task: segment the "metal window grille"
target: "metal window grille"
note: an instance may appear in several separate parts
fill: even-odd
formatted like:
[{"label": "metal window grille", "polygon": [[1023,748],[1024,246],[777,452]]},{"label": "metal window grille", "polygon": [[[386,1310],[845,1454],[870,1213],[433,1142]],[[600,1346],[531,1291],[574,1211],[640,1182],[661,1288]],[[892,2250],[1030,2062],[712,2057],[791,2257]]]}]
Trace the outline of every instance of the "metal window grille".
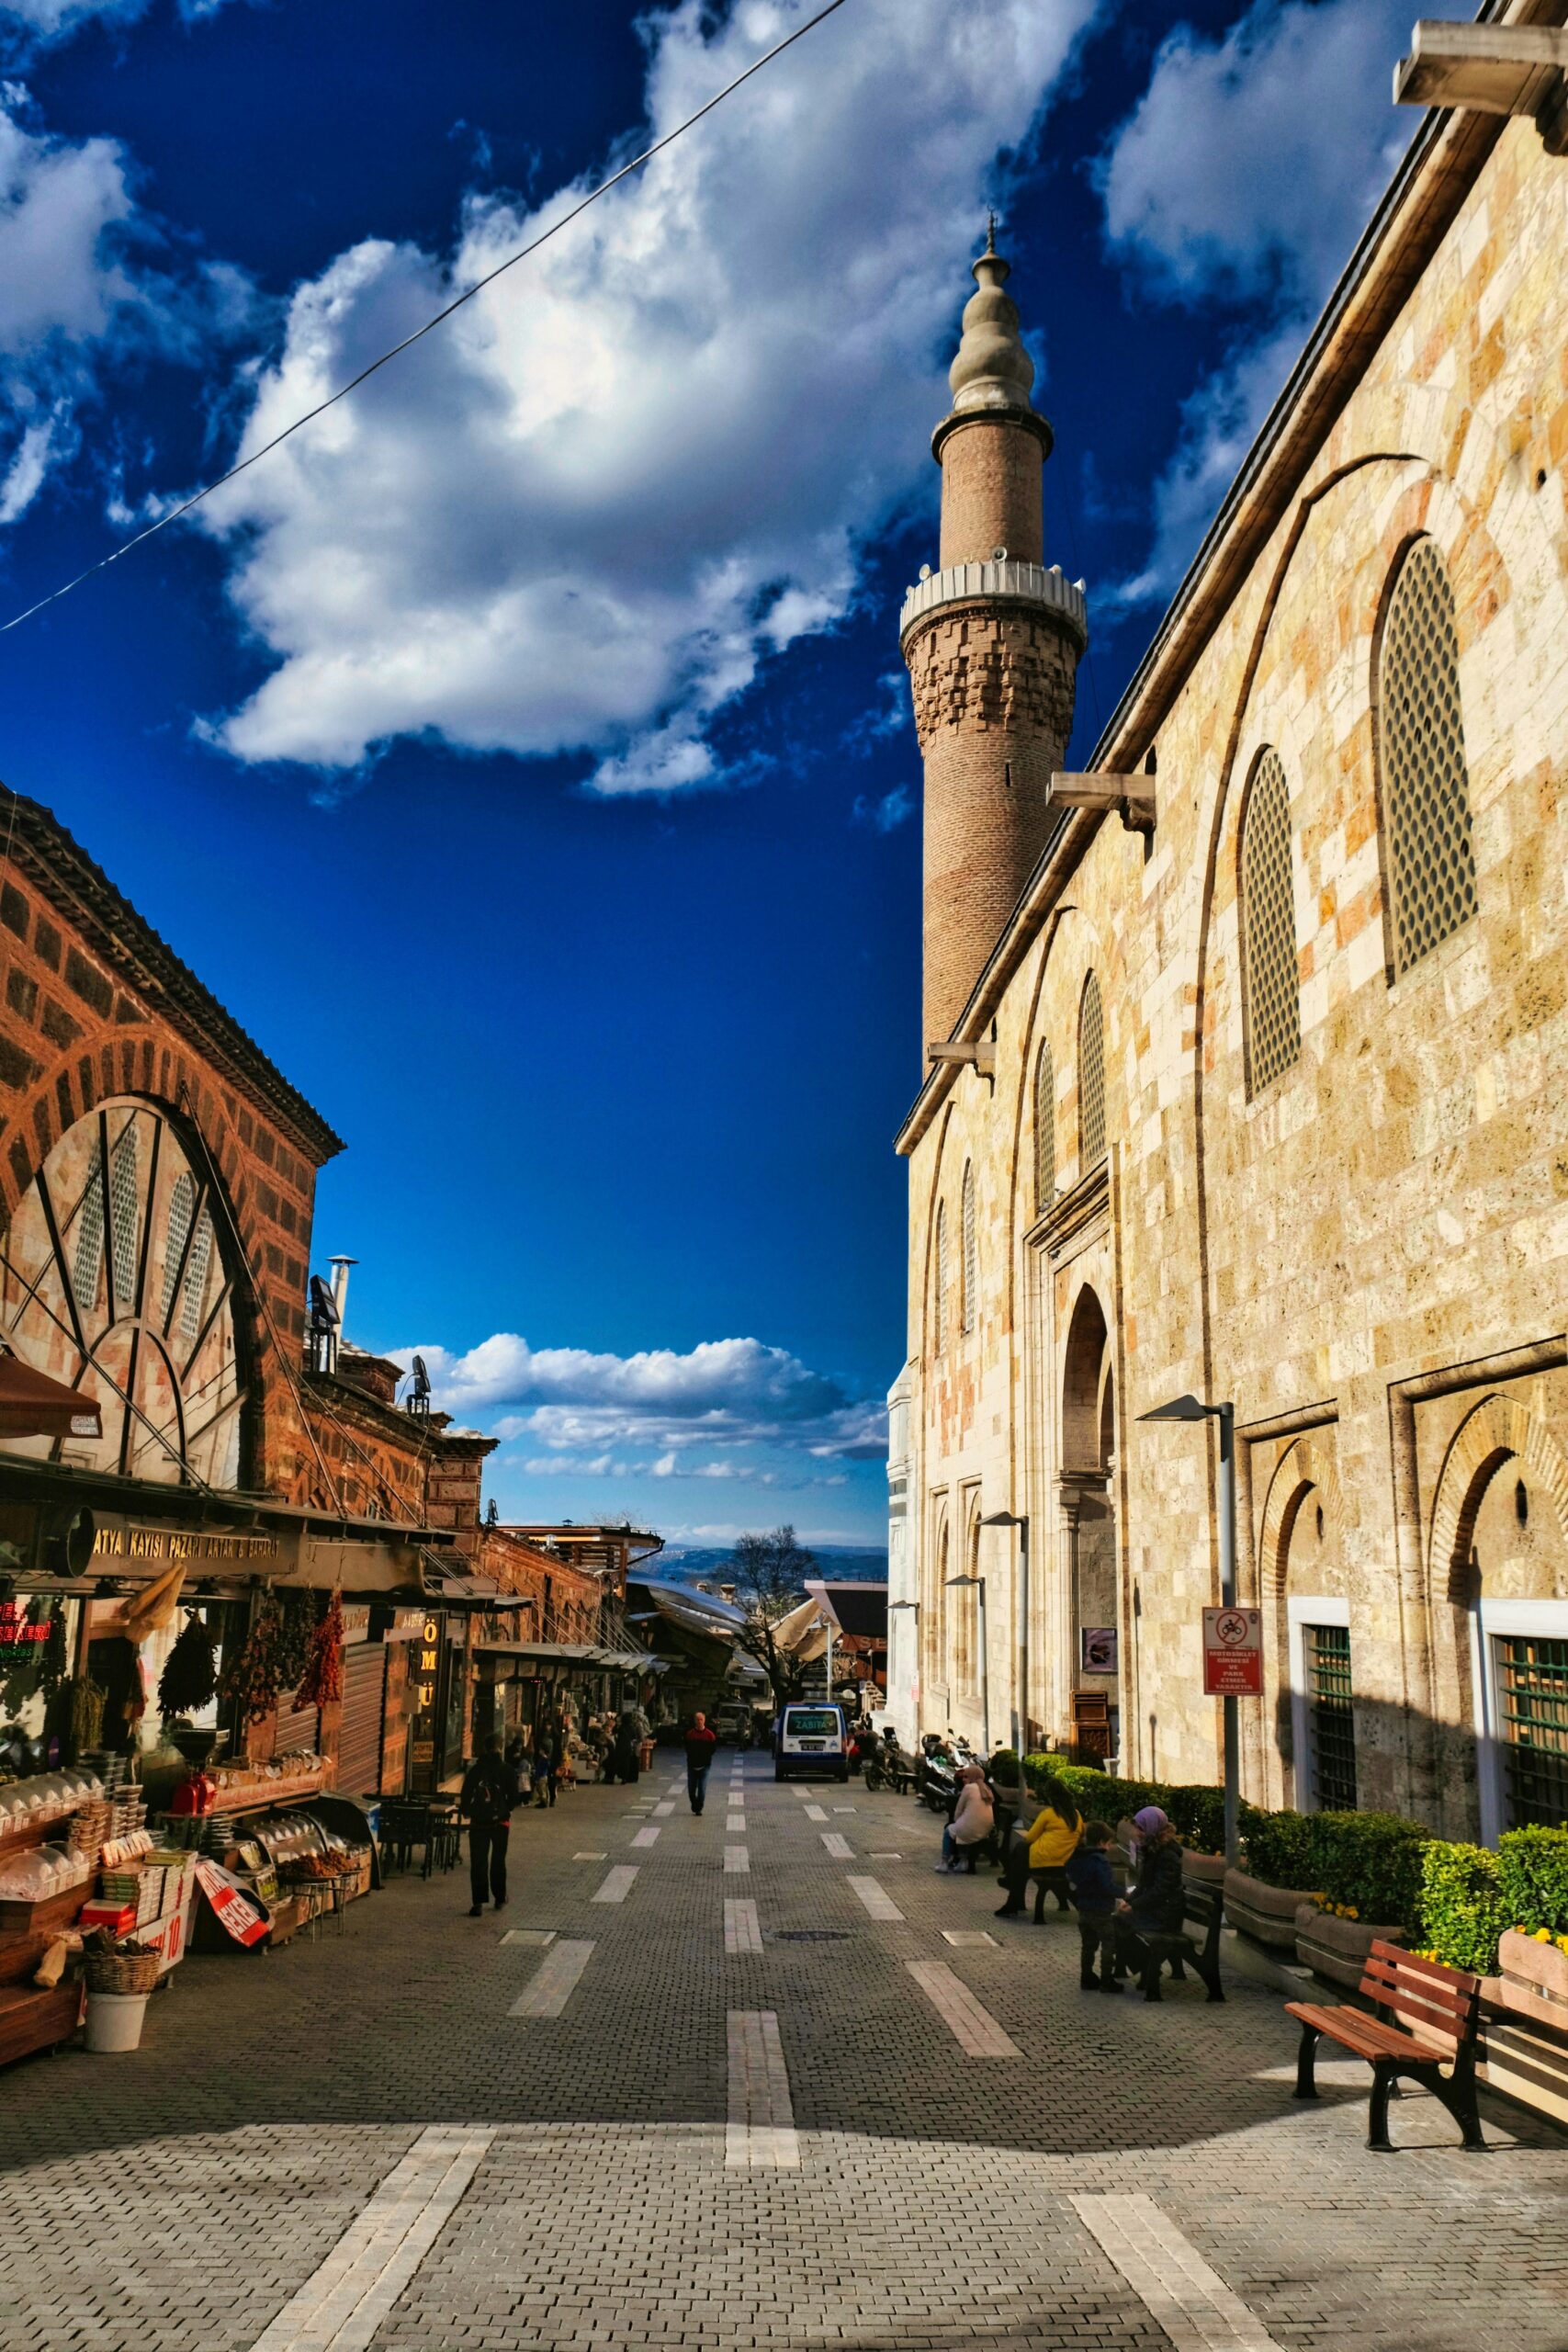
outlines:
[{"label": "metal window grille", "polygon": [[131,1306],[135,1279],[136,1250],[140,1204],[138,1192],[138,1150],[134,1121],[129,1118],[111,1151],[109,1177],[109,1230],[117,1313],[124,1313]]},{"label": "metal window grille", "polygon": [[182,1338],[187,1342],[194,1340],[198,1331],[213,1248],[214,1233],[209,1213],[204,1209],[193,1240],[185,1281],[181,1318]]},{"label": "metal window grille", "polygon": [[1319,1810],[1355,1810],[1357,1804],[1355,1739],[1349,1629],[1343,1627],[1307,1626],[1304,1630],[1312,1736],[1311,1778],[1313,1804]]},{"label": "metal window grille", "polygon": [[176,1282],[179,1276],[196,1197],[194,1180],[187,1170],[179,1176],[171,1191],[164,1249],[161,1321],[167,1328],[174,1304]]},{"label": "metal window grille", "polygon": [[1106,1136],[1102,1003],[1098,981],[1092,973],[1086,983],[1081,1004],[1079,1029],[1079,1114],[1080,1174],[1086,1173],[1106,1157]]},{"label": "metal window grille", "polygon": [[1037,1057],[1035,1085],[1035,1190],[1037,1209],[1042,1212],[1051,1205],[1055,1190],[1055,1083],[1054,1066],[1049,1046],[1043,1042]]},{"label": "metal window grille", "polygon": [[1260,758],[1248,797],[1242,842],[1242,903],[1246,960],[1248,1093],[1256,1095],[1299,1059],[1301,1046],[1298,967],[1292,888],[1289,797],[1283,768],[1277,753],[1270,748]]},{"label": "metal window grille", "polygon": [[102,1159],[96,1142],[93,1146],[91,1164],[81,1204],[73,1271],[73,1283],[79,1306],[85,1311],[96,1307],[105,1223]]},{"label": "metal window grille", "polygon": [[962,1329],[966,1334],[974,1329],[976,1318],[978,1283],[977,1242],[974,1178],[972,1166],[965,1166],[962,1190],[962,1240],[963,1261]]},{"label": "metal window grille", "polygon": [[1431,538],[1421,538],[1409,550],[1393,592],[1383,639],[1381,684],[1382,738],[1395,969],[1402,974],[1476,912],[1477,895],[1461,701],[1454,597],[1440,551]]},{"label": "metal window grille", "polygon": [[1539,1825],[1555,1826],[1568,1819],[1568,1641],[1520,1636],[1498,1641],[1501,1725],[1503,1734],[1507,1807],[1510,1826]]},{"label": "metal window grille", "polygon": [[934,1335],[936,1347],[939,1351],[945,1346],[948,1281],[948,1258],[945,1203],[938,1205],[936,1227],[935,1263]]}]

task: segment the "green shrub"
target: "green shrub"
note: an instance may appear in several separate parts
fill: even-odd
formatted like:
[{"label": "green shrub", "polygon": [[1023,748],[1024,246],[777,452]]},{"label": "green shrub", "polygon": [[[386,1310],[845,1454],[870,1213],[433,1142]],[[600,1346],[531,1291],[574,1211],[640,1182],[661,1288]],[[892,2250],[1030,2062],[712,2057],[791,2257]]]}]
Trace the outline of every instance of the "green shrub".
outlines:
[{"label": "green shrub", "polygon": [[993,1750],[987,1763],[987,1769],[1004,1780],[1010,1779],[1016,1780],[1019,1765],[1017,1751],[1011,1747],[998,1747]]},{"label": "green shrub", "polygon": [[1551,1828],[1541,1826],[1506,1831],[1498,1841],[1498,1892],[1506,1926],[1522,1928],[1530,1932],[1544,1928],[1558,1936],[1568,1932],[1568,1827]]},{"label": "green shrub", "polygon": [[1496,1972],[1499,1937],[1512,1924],[1499,1891],[1499,1856],[1483,1848],[1432,1839],[1424,1850],[1420,1905],[1422,1948],[1448,1965],[1487,1975]]},{"label": "green shrub", "polygon": [[1399,1816],[1369,1812],[1323,1813],[1313,1816],[1308,1849],[1313,1859],[1314,1889],[1330,1904],[1365,1922],[1396,1926],[1410,1933],[1419,1930],[1424,1856],[1431,1834],[1420,1825]]},{"label": "green shrub", "polygon": [[1162,1805],[1185,1846],[1202,1854],[1222,1854],[1224,1845],[1224,1793],[1223,1788],[1202,1784],[1190,1786],[1174,1785],[1165,1787],[1153,1801]]},{"label": "green shrub", "polygon": [[1274,1887],[1318,1891],[1322,1883],[1316,1875],[1311,1838],[1315,1817],[1291,1811],[1269,1813],[1250,1810],[1242,1843],[1245,1867],[1249,1874]]}]

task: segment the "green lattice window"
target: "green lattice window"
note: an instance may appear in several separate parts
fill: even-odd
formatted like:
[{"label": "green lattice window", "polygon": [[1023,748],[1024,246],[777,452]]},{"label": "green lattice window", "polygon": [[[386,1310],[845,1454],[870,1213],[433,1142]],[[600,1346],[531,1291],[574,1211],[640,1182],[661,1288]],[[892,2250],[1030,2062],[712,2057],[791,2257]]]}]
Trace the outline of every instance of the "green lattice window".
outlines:
[{"label": "green lattice window", "polygon": [[1349,1631],[1345,1627],[1307,1625],[1303,1631],[1311,1743],[1311,1802],[1317,1810],[1355,1810],[1357,1797],[1353,1692]]},{"label": "green lattice window", "polygon": [[1476,912],[1477,896],[1461,699],[1454,596],[1441,554],[1432,538],[1416,541],[1401,569],[1388,612],[1382,653],[1380,692],[1383,786],[1395,972],[1403,974]]},{"label": "green lattice window", "polygon": [[1508,1826],[1540,1824],[1554,1826],[1568,1821],[1568,1639],[1544,1639],[1526,1635],[1497,1640],[1500,1724],[1504,1745]]},{"label": "green lattice window", "polygon": [[1246,966],[1246,1006],[1248,1093],[1256,1095],[1299,1059],[1301,1047],[1298,965],[1292,874],[1290,805],[1283,766],[1271,748],[1260,756],[1248,796],[1242,841],[1242,906]]},{"label": "green lattice window", "polygon": [[1091,973],[1085,984],[1080,1010],[1078,1058],[1080,1175],[1087,1173],[1105,1159],[1106,1144],[1103,1020],[1101,997],[1097,978]]},{"label": "green lattice window", "polygon": [[1053,1060],[1048,1044],[1042,1043],[1037,1057],[1035,1080],[1034,1116],[1035,1195],[1037,1211],[1043,1212],[1051,1205],[1055,1192],[1055,1076]]}]

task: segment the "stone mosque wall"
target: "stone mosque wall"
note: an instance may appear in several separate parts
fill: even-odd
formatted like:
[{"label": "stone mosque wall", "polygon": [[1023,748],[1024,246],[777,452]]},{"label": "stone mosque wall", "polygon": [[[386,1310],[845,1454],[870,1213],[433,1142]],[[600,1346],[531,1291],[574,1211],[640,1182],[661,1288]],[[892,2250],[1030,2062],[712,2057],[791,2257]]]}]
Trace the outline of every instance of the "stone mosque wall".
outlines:
[{"label": "stone mosque wall", "polygon": [[[1109,1698],[1122,1770],[1196,1781],[1218,1777],[1218,1706],[1201,1696],[1199,1610],[1217,1597],[1212,1458],[1202,1429],[1134,1418],[1182,1390],[1236,1402],[1241,1595],[1263,1611],[1267,1697],[1244,1704],[1244,1787],[1259,1800],[1409,1809],[1452,1834],[1491,1834],[1537,1802],[1528,1747],[1568,1692],[1568,167],[1521,121],[1480,149],[1436,148],[1427,171],[1451,220],[1372,345],[1324,359],[1341,375],[1338,416],[1288,480],[1275,461],[1269,526],[1211,614],[1184,679],[1162,688],[1157,653],[1104,763],[1125,774],[1156,761],[1154,834],[1080,814],[1042,861],[973,1035],[994,1039],[995,1066],[931,1080],[901,1141],[910,1159],[908,1428],[903,1479],[911,1612],[897,1621],[889,1693],[909,1727],[981,1729],[979,1651],[959,1574],[986,1574],[991,1737],[1072,1740],[1075,1690]],[[978,1521],[1005,1509],[1030,1519],[1028,1704],[1021,1712],[1018,1538]],[[1113,1633],[1116,1672],[1085,1671],[1082,1634]],[[1400,266],[1398,222],[1375,268]]]}]

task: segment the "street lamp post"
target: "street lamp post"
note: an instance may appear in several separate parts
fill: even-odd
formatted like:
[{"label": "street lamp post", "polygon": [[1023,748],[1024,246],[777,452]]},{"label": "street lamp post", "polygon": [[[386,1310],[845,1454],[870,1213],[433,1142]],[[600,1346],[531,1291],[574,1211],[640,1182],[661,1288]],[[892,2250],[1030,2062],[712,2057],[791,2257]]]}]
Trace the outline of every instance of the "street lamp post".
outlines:
[{"label": "street lamp post", "polygon": [[985,1516],[980,1522],[983,1527],[1015,1527],[1019,1533],[1018,1671],[1018,1696],[1016,1740],[1021,1784],[1023,1771],[1022,1759],[1027,1745],[1030,1650],[1029,1638],[1030,1573],[1029,1519],[1003,1510]]},{"label": "street lamp post", "polygon": [[[1208,1405],[1190,1395],[1186,1395],[1138,1417],[1139,1420],[1198,1422],[1213,1417],[1219,1422],[1220,1464],[1218,1518],[1222,1606],[1233,1610],[1236,1604],[1235,1406],[1232,1400]],[[1224,1839],[1227,1863],[1234,1868],[1238,1864],[1239,1758],[1239,1720],[1237,1697],[1224,1696]]]},{"label": "street lamp post", "polygon": [[983,1746],[987,1759],[990,1752],[988,1678],[988,1650],[986,1589],[987,1581],[984,1576],[960,1576],[946,1579],[948,1587],[978,1588],[978,1624],[980,1645]]}]

